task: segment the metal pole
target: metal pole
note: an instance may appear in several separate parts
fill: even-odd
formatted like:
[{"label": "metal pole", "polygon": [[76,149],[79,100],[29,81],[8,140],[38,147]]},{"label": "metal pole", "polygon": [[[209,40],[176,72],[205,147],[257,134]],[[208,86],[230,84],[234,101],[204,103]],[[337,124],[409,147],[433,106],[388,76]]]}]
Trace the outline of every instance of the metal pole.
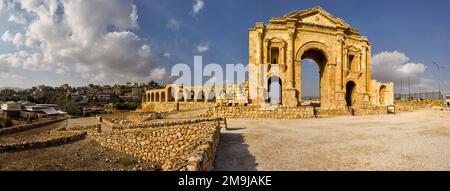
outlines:
[{"label": "metal pole", "polygon": [[438,71],[438,76],[437,74],[438,78],[438,82],[439,94],[439,99],[443,98],[441,96],[441,87],[440,82],[441,84],[440,75],[441,69],[445,69],[444,67],[439,65],[439,64],[435,62],[431,62],[437,67]]},{"label": "metal pole", "polygon": [[408,75],[408,100],[412,99],[411,98],[411,94],[410,83],[410,78]]},{"label": "metal pole", "polygon": [[402,79],[401,77],[401,85],[400,83],[401,87],[400,100],[402,100],[403,92]]}]

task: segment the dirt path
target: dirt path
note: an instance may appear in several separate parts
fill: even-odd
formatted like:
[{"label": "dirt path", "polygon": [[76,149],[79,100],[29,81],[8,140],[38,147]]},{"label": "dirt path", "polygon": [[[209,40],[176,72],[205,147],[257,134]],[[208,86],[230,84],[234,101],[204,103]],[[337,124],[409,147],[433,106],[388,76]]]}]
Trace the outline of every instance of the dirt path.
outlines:
[{"label": "dirt path", "polygon": [[229,130],[222,132],[215,165],[217,170],[450,170],[450,111],[429,110],[393,115],[367,116],[359,116],[355,117],[349,116],[321,119],[295,120],[228,120]]}]

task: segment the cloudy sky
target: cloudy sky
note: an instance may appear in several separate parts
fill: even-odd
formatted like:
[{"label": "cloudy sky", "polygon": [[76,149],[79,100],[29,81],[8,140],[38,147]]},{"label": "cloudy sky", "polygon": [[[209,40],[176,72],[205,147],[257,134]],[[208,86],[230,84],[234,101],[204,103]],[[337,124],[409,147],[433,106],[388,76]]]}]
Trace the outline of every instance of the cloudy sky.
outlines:
[{"label": "cloudy sky", "polygon": [[[293,10],[302,10],[319,5],[332,14],[343,19],[353,27],[360,29],[361,33],[369,38],[373,46],[372,53],[373,77],[381,81],[394,81],[398,91],[402,80],[405,85],[409,76],[412,86],[412,91],[427,91],[436,90],[440,79],[442,89],[450,93],[450,1],[445,0],[424,1],[377,1],[345,0],[334,1],[262,0],[228,0],[224,1],[204,0],[0,0],[0,87],[9,86],[26,88],[40,84],[56,86],[66,83],[75,86],[84,85],[89,83],[104,84],[123,83],[127,81],[145,82],[151,80],[164,81],[170,73],[171,66],[180,63],[193,64],[193,55],[202,55],[204,64],[213,63],[224,64],[248,63],[248,29],[258,21],[267,21],[272,17],[279,17]],[[317,67],[314,63],[304,65],[304,79],[306,91],[313,95],[318,92]],[[441,70],[431,62],[437,63]]]}]

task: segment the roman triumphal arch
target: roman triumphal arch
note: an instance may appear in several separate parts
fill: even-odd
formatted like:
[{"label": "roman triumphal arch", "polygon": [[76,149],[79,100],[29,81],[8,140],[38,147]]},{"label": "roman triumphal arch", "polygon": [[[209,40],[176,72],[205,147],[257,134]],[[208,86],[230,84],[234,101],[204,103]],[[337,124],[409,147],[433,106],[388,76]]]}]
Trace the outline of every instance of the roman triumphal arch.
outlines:
[{"label": "roman triumphal arch", "polygon": [[[325,109],[344,109],[350,106],[355,107],[377,106],[393,104],[393,83],[379,83],[371,79],[371,45],[367,37],[361,36],[358,30],[353,28],[342,19],[334,17],[320,7],[315,7],[307,10],[291,12],[280,18],[272,18],[268,24],[258,22],[254,28],[249,29],[249,94],[251,103],[257,105],[268,103],[269,80],[274,78],[280,81],[281,95],[281,106],[294,107],[301,105],[302,101],[302,81],[301,72],[303,59],[311,59],[318,64],[320,76],[320,108]],[[383,92],[380,93],[380,86]]]}]

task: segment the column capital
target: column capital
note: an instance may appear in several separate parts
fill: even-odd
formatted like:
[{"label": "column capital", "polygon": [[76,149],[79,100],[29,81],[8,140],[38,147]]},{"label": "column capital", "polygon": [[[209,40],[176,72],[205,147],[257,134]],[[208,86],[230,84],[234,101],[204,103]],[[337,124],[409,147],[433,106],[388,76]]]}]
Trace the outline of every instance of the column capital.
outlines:
[{"label": "column capital", "polygon": [[262,39],[264,34],[265,33],[261,30],[259,31],[257,31],[257,35],[259,39]]},{"label": "column capital", "polygon": [[296,33],[295,29],[291,30],[292,29],[288,29],[288,32],[289,40],[293,40],[295,38],[296,34]]}]

